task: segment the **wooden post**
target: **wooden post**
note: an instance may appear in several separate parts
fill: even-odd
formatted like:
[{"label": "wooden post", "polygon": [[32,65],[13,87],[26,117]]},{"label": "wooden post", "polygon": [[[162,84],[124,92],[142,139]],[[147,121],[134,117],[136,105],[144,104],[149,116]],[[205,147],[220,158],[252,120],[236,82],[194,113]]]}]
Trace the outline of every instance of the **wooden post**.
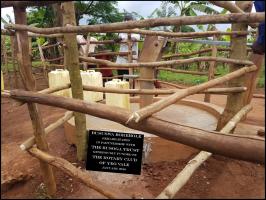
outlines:
[{"label": "wooden post", "polygon": [[44,77],[46,80],[47,82],[48,80],[47,71],[47,67],[45,61],[45,59],[41,45],[38,41],[37,39],[37,43],[40,55],[41,60],[43,67],[43,73]]},{"label": "wooden post", "polygon": [[[64,34],[64,41],[66,45],[64,53],[64,65],[68,67],[70,78],[72,94],[73,98],[79,99],[83,99],[83,90],[82,81],[80,73],[79,62],[79,55],[78,48],[76,40],[76,33],[72,33],[68,34]],[[84,114],[76,112],[74,112],[77,141],[77,157],[79,161],[86,159],[87,143],[86,122],[86,118]],[[63,17],[63,26],[75,26],[76,24],[74,5],[74,2],[66,2],[61,5]]]},{"label": "wooden post", "polygon": [[30,37],[28,37],[29,45],[29,53],[31,61],[32,61],[33,56],[32,53],[32,38]]},{"label": "wooden post", "polygon": [[[216,62],[214,61],[210,61],[209,66],[208,76],[208,80],[210,80],[214,79],[214,75],[216,66]],[[214,44],[212,47],[212,55],[210,56],[214,57],[217,57],[217,48]],[[210,102],[210,99],[211,95],[209,94],[205,94],[204,102]],[[213,37],[213,40],[217,40],[217,36],[215,34]]]},{"label": "wooden post", "polygon": [[258,80],[259,79],[257,79],[262,65],[264,60],[264,56],[266,55],[262,55],[251,53],[250,60],[257,66],[257,70],[249,74],[248,74],[247,78],[247,82],[246,87],[248,88],[247,91],[246,95],[245,104],[249,104],[251,102],[253,95],[254,91],[255,91]]},{"label": "wooden post", "polygon": [[16,37],[14,36],[10,36],[11,49],[12,57],[12,63],[13,67],[14,79],[15,79],[14,81],[15,83],[14,88],[18,88],[18,82],[17,69],[15,60],[16,50],[15,46],[16,40],[15,41]]},{"label": "wooden post", "polygon": [[[35,91],[36,87],[34,78],[32,74],[32,69],[31,62],[29,54],[29,49],[28,36],[27,31],[16,31],[18,49],[17,56],[23,82],[26,89],[27,90]],[[35,140],[38,148],[44,151],[48,152],[48,145],[45,139],[44,134],[44,127],[41,116],[38,110],[37,104],[33,103],[28,103],[28,107],[31,120],[34,131]],[[54,195],[56,191],[56,184],[53,173],[52,168],[50,165],[40,160],[40,165],[44,181],[47,187],[47,191],[50,196]],[[26,13],[26,7],[14,7],[15,21],[16,24],[27,24]]]},{"label": "wooden post", "polygon": [[5,71],[6,76],[8,79],[8,84],[11,90],[12,86],[11,81],[11,79],[8,67],[8,62],[7,51],[5,41],[6,41],[6,37],[4,34],[1,38],[1,41],[3,44],[2,48],[3,47],[1,50],[4,52],[2,52],[3,54],[4,64],[5,68],[4,73]]},{"label": "wooden post", "polygon": [[[128,36],[127,40],[128,50],[128,63],[132,63],[133,59],[132,48],[132,43],[133,45],[131,38],[131,33],[128,33],[127,36]],[[133,88],[133,80],[131,79],[129,79],[129,82],[130,88]],[[128,68],[129,74],[130,75],[132,75],[134,71],[133,67],[132,69],[131,67],[129,70]]]},{"label": "wooden post", "polygon": [[[84,55],[86,57],[88,57],[89,52],[90,40],[90,34],[88,33],[86,40],[86,45]],[[86,71],[88,67],[88,63],[87,62],[83,62],[83,70]]]},{"label": "wooden post", "polygon": [[[245,104],[244,99],[245,101],[245,92],[241,93],[228,95],[227,100],[227,102],[224,111],[221,116],[218,122],[217,126],[217,130],[220,130]],[[247,60],[247,45],[246,47],[247,40],[247,36],[238,36],[236,37],[232,35],[231,38],[232,51],[231,52],[230,58],[235,59]],[[229,87],[233,87],[244,86],[246,81],[246,75],[243,76],[230,81],[228,84]],[[247,31],[248,26],[244,23],[234,23],[236,24],[232,24],[232,31]],[[240,8],[242,8],[244,3],[245,6],[245,1],[236,1],[236,5]],[[235,65],[230,65],[230,72],[235,71],[233,70],[239,69],[239,66]]]},{"label": "wooden post", "polygon": [[[160,59],[161,53],[162,48],[164,43],[164,40],[160,40],[159,41],[158,36],[146,36],[145,39],[139,60],[139,62],[146,62],[157,61]],[[144,67],[140,69],[140,78],[143,79],[154,79],[155,74],[154,73],[154,68],[150,68]],[[153,96],[149,95],[140,95],[140,108],[144,107],[152,103],[153,103]],[[141,81],[140,84],[140,88],[143,89],[154,89],[154,83],[149,81]]]},{"label": "wooden post", "polygon": [[[58,27],[62,26],[63,22],[62,14],[60,6],[61,6],[61,2],[59,2],[51,5],[54,13],[55,19],[53,25],[54,27]],[[63,56],[63,48],[58,48],[59,56]],[[59,42],[63,42],[63,38],[61,37],[56,37],[56,41]],[[60,64],[63,64],[61,60],[60,59]],[[65,69],[65,66],[64,67]]]}]

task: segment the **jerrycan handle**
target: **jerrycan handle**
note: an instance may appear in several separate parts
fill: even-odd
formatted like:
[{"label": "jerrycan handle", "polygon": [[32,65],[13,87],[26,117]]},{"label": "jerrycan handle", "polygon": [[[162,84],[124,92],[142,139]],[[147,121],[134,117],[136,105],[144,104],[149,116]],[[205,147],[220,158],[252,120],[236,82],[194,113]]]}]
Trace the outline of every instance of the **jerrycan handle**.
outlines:
[{"label": "jerrycan handle", "polygon": [[87,70],[87,72],[95,72],[95,70]]},{"label": "jerrycan handle", "polygon": [[113,82],[121,82],[121,80],[119,79],[112,79]]}]

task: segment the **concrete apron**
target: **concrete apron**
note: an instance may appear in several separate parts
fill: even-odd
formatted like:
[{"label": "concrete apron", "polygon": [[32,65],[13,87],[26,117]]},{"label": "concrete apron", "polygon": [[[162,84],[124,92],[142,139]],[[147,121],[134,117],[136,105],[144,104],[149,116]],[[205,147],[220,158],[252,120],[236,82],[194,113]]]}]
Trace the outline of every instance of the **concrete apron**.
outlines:
[{"label": "concrete apron", "polygon": [[[182,144],[163,139],[157,136],[144,132],[128,128],[118,123],[96,117],[90,115],[86,115],[87,119],[87,129],[109,131],[126,132],[128,133],[143,134],[144,136],[143,158],[142,159],[143,163],[151,163],[163,161],[171,161],[187,159],[200,150]],[[155,114],[156,117],[170,122],[187,125],[208,130],[215,130],[218,117],[223,109],[215,105],[207,103],[191,100],[183,100],[176,104],[172,105]],[[141,176],[128,174],[92,171],[88,171],[89,174],[98,181],[107,184],[111,184],[114,186],[121,187],[124,183],[129,181],[132,184],[126,184],[128,187],[138,183],[134,180],[141,178]],[[74,134],[75,130],[74,123],[74,118],[72,118],[64,124],[66,140],[70,144],[75,144],[75,139]],[[131,101],[131,111],[139,110],[139,104],[132,100]]]}]

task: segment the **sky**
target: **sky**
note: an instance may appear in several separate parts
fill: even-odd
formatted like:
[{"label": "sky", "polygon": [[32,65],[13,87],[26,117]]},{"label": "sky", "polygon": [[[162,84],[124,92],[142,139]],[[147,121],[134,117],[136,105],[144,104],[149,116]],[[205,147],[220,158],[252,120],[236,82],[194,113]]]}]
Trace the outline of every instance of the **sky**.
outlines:
[{"label": "sky", "polygon": [[[157,8],[159,8],[161,4],[161,1],[118,1],[118,8],[122,13],[123,9],[124,9],[130,12],[131,12],[133,11],[138,13],[142,16],[146,18],[148,16]],[[3,17],[6,21],[7,19],[6,14],[8,14],[10,15],[12,20],[14,21],[14,15],[12,6],[7,8],[1,8],[1,17]],[[224,31],[229,27],[232,25],[226,24],[217,24],[216,26],[220,31]],[[80,19],[80,25],[84,25],[86,23],[86,19],[82,19],[81,21]],[[222,10],[222,9],[215,6],[213,6],[215,9],[220,10],[218,9]],[[4,25],[1,22],[1,27],[2,29]],[[254,7],[253,5],[253,9],[252,12],[255,12]]]}]

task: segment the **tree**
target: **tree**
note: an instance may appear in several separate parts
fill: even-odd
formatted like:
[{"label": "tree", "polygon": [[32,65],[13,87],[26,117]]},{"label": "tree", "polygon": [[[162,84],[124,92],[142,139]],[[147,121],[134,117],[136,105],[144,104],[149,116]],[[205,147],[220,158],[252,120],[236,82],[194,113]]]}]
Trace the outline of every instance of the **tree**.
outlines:
[{"label": "tree", "polygon": [[[156,17],[163,17],[182,16],[196,16],[201,13],[208,14],[216,14],[220,13],[210,6],[211,4],[206,1],[164,1],[166,2],[162,2],[161,7],[154,10],[152,13],[149,17],[149,18]],[[181,26],[177,26],[164,28],[164,30],[168,29],[174,32],[195,32],[195,29],[191,26],[187,25],[183,25]],[[172,52],[175,53],[176,46],[175,42],[172,47]],[[205,30],[204,29],[203,25],[197,25],[198,29],[203,30]]]},{"label": "tree", "polygon": [[75,2],[75,6],[77,25],[79,21],[79,20],[84,17],[88,18],[87,21],[88,25],[95,24],[108,23],[119,22],[123,20],[123,14],[119,12],[116,6],[117,6],[117,2],[115,1],[77,1]]}]

